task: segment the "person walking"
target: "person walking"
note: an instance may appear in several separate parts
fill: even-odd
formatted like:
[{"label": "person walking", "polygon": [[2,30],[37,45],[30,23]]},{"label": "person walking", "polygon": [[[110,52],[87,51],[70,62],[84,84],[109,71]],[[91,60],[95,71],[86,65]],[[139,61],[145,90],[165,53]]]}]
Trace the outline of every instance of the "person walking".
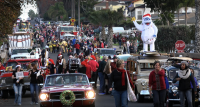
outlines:
[{"label": "person walking", "polygon": [[127,47],[127,53],[130,53],[129,47],[130,45],[130,43],[128,39],[126,43]]},{"label": "person walking", "polygon": [[[130,78],[130,76],[129,72],[124,69],[125,64],[123,60],[119,59],[116,64],[117,69],[116,69],[113,71],[112,72],[110,76],[110,80],[109,85],[110,86],[109,91],[112,91],[112,93],[115,99],[115,106],[118,107],[128,107],[128,103],[127,88],[127,79],[131,82],[130,83],[131,86],[133,90],[134,88],[134,86]],[[112,90],[112,84],[114,81],[114,90]],[[127,78],[126,73],[127,73],[128,77],[129,78]]]},{"label": "person walking", "polygon": [[58,58],[60,59],[57,60],[58,72],[60,74],[65,72],[66,68],[66,61],[63,56],[64,55],[59,55]]},{"label": "person walking", "polygon": [[48,64],[49,62],[48,67],[49,70],[50,68],[50,74],[56,74],[56,67],[54,62],[53,59],[49,59]]},{"label": "person walking", "polygon": [[99,67],[97,71],[98,71],[98,75],[100,80],[100,86],[99,95],[104,95],[105,93],[104,92],[105,84],[105,80],[103,71],[107,62],[108,58],[107,56],[104,56],[102,61],[100,62]]},{"label": "person walking", "polygon": [[80,50],[79,52],[80,49],[80,46],[78,42],[76,42],[75,46],[76,50],[76,54],[79,55]]},{"label": "person walking", "polygon": [[94,87],[96,90],[97,86],[96,88],[97,80],[98,73],[96,72],[99,66],[99,65],[96,61],[96,59],[94,55],[91,55],[91,59],[88,63],[88,65],[92,66],[91,67],[92,73],[92,81],[96,82],[95,83]]},{"label": "person walking", "polygon": [[[38,102],[38,97],[37,96],[39,96],[39,88],[37,80],[37,73],[40,71],[37,69],[37,65],[35,64],[31,64],[31,71],[30,69],[28,77],[31,78],[30,81],[30,88],[31,96],[32,100],[31,105],[35,103],[37,106]],[[35,95],[34,93],[35,90]],[[36,95],[36,98],[35,96]]]},{"label": "person walking", "polygon": [[192,100],[192,92],[191,83],[193,87],[193,89],[195,94],[197,94],[197,90],[195,82],[194,77],[191,72],[191,71],[188,67],[188,63],[186,61],[182,61],[181,64],[181,65],[180,69],[176,75],[173,80],[173,83],[177,83],[175,82],[179,81],[179,87],[178,85],[179,95],[180,99],[181,107],[185,107],[185,96],[186,98],[188,103],[188,107],[193,107]]},{"label": "person walking", "polygon": [[134,47],[132,43],[130,43],[129,50],[130,50],[130,54],[133,53],[134,53]]},{"label": "person walking", "polygon": [[20,69],[21,71],[21,65],[17,65],[15,70],[12,74],[13,83],[14,93],[15,91],[15,96],[14,105],[18,105],[16,104],[21,105],[22,90],[22,86],[24,83],[23,77],[19,77],[18,73],[19,75],[21,73]]},{"label": "person walking", "polygon": [[159,61],[155,61],[153,65],[154,66],[154,70],[150,73],[149,78],[149,92],[152,97],[152,93],[153,95],[153,97],[154,107],[164,107],[166,92],[165,76],[165,72],[162,68],[161,70],[161,65]]}]

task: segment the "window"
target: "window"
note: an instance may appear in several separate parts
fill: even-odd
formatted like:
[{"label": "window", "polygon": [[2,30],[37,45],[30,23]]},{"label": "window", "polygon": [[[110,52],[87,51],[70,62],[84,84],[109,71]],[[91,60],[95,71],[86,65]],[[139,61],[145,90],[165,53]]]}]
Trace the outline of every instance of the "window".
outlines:
[{"label": "window", "polygon": [[135,4],[135,7],[139,7],[140,6],[145,4]]},{"label": "window", "polygon": [[137,11],[137,20],[142,20],[142,11]]},{"label": "window", "polygon": [[96,7],[96,11],[101,10],[101,8],[100,7]]}]

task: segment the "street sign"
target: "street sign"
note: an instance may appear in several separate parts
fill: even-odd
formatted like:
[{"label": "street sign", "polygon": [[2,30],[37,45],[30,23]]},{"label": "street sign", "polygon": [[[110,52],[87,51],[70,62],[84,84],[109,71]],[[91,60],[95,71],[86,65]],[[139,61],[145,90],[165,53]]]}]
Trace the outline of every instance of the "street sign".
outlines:
[{"label": "street sign", "polygon": [[76,21],[75,18],[71,18],[70,21],[73,23]]},{"label": "street sign", "polygon": [[185,48],[185,42],[181,40],[179,40],[175,43],[175,47],[178,51],[180,53],[185,52],[183,51]]}]

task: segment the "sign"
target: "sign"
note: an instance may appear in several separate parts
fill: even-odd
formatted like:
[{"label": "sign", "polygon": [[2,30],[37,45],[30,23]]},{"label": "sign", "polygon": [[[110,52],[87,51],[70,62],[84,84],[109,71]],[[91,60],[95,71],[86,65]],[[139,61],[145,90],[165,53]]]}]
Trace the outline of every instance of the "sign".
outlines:
[{"label": "sign", "polygon": [[23,77],[24,77],[24,76],[23,72],[16,72],[16,78]]},{"label": "sign", "polygon": [[175,44],[175,48],[177,49],[179,53],[184,52],[183,50],[185,49],[185,42],[181,40],[178,40]]},{"label": "sign", "polygon": [[74,23],[71,23],[72,26],[74,26]]}]

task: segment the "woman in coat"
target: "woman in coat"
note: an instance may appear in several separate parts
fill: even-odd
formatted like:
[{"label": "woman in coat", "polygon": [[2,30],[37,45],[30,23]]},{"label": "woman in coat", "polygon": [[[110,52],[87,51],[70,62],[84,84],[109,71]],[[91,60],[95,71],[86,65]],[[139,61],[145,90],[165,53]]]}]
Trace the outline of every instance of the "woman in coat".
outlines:
[{"label": "woman in coat", "polygon": [[[127,78],[130,82],[131,87],[132,85],[132,89],[134,89],[134,86],[130,78],[130,76],[129,72],[128,72],[124,69],[124,65],[125,65],[124,61],[119,59],[118,61],[117,59],[117,65],[116,63],[117,69],[113,70],[110,76],[110,80],[109,84],[110,88],[109,91],[111,91],[115,99],[115,106],[118,107],[128,107],[128,102],[127,89]],[[113,81],[114,83],[114,90],[112,91],[112,86],[111,88]],[[128,78],[127,77],[126,74],[126,73],[128,74]]]},{"label": "woman in coat", "polygon": [[[39,71],[37,68],[37,65],[33,63],[32,65],[31,63],[31,68],[32,68],[29,72],[29,73],[28,77],[31,78],[30,81],[30,89],[32,101],[31,104],[35,104],[33,103],[38,104],[38,97],[37,96],[39,96],[39,86],[37,80],[37,75]],[[35,95],[34,93],[35,90]],[[36,97],[35,96],[36,93]]]},{"label": "woman in coat", "polygon": [[179,81],[179,87],[178,85],[179,95],[180,99],[181,107],[185,107],[185,97],[187,98],[188,106],[189,107],[193,107],[192,100],[192,91],[191,84],[192,84],[195,95],[197,92],[197,90],[194,78],[194,76],[193,76],[191,71],[188,67],[188,63],[185,61],[183,61],[182,60],[180,69],[173,80],[173,83],[177,83],[175,82]]},{"label": "woman in coat", "polygon": [[20,77],[19,77],[18,73],[19,75],[21,71],[20,72],[21,68],[21,65],[17,65],[15,70],[12,75],[13,83],[13,87],[15,92],[15,96],[14,105],[19,104],[17,105],[21,105],[22,90],[22,86],[24,82],[23,77],[24,76]]},{"label": "woman in coat", "polygon": [[159,61],[155,61],[153,65],[155,69],[150,73],[149,78],[149,92],[151,96],[153,94],[154,107],[164,107],[166,92],[165,76],[165,72],[162,68],[161,70],[161,65]]}]

